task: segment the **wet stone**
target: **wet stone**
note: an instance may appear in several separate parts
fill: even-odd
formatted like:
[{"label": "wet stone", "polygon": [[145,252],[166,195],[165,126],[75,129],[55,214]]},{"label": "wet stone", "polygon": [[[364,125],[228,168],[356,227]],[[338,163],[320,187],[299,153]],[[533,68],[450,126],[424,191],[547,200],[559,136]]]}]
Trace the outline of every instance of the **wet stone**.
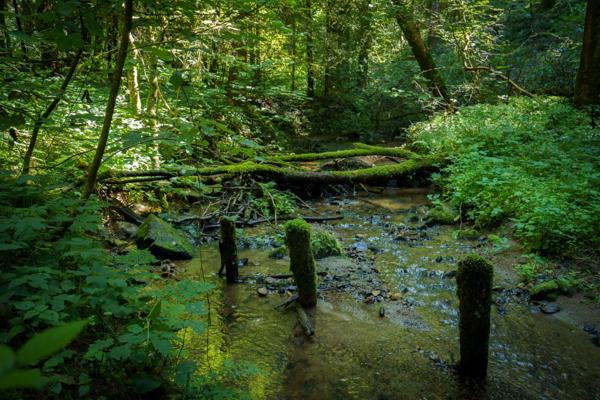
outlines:
[{"label": "wet stone", "polygon": [[260,297],[264,297],[268,295],[269,292],[267,288],[265,287],[259,287],[257,290],[257,292]]},{"label": "wet stone", "polygon": [[556,313],[560,311],[560,307],[555,303],[547,303],[541,306],[541,311],[545,314],[552,314]]}]

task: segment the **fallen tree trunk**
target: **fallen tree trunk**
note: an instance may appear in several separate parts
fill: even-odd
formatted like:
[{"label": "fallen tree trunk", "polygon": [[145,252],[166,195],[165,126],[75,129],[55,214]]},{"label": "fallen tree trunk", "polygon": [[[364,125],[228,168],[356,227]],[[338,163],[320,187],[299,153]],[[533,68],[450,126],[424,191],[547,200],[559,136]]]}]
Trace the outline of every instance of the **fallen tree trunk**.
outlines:
[{"label": "fallen tree trunk", "polygon": [[436,170],[439,159],[425,156],[407,160],[398,164],[381,166],[348,171],[309,171],[286,167],[276,167],[271,165],[248,162],[225,166],[203,168],[196,170],[194,174],[200,176],[228,175],[233,176],[247,176],[256,180],[273,181],[282,184],[299,185],[314,184],[323,185],[340,184],[379,183],[394,179],[402,179],[418,173]]},{"label": "fallen tree trunk", "polygon": [[389,147],[371,146],[357,143],[355,149],[349,149],[329,152],[313,153],[293,154],[276,157],[273,159],[284,161],[312,161],[337,158],[343,158],[367,156],[383,156],[405,158],[413,158],[417,156],[414,152],[403,148],[395,147]]},{"label": "fallen tree trunk", "polygon": [[278,166],[271,164],[248,161],[235,164],[199,168],[195,170],[175,171],[108,171],[103,178],[103,182],[107,184],[120,184],[146,182],[158,180],[168,180],[185,177],[195,177],[204,183],[213,182],[223,183],[238,177],[245,177],[260,181],[272,181],[284,185],[312,185],[359,184],[383,183],[393,179],[399,180],[419,174],[433,172],[437,169],[442,160],[431,156],[421,156],[403,148],[390,148],[360,144],[354,144],[358,148],[329,152],[286,155],[272,158],[272,162],[306,161],[374,155],[390,157],[397,157],[404,160],[392,165],[383,165],[359,169],[343,171],[311,171],[288,165]]},{"label": "fallen tree trunk", "polygon": [[[276,218],[279,221],[285,221],[297,218],[300,218],[304,220],[309,223],[319,223],[338,220],[342,220],[344,218],[341,214],[336,216],[324,216],[320,217],[300,216],[285,216]],[[268,223],[274,221],[273,219],[262,218],[260,219],[245,221],[235,221],[236,227],[251,227],[259,225],[264,223]],[[221,225],[215,224],[203,226],[202,230],[205,231],[217,229]],[[200,218],[193,217],[201,222],[204,221]],[[186,222],[191,220],[192,217],[185,219]]]}]

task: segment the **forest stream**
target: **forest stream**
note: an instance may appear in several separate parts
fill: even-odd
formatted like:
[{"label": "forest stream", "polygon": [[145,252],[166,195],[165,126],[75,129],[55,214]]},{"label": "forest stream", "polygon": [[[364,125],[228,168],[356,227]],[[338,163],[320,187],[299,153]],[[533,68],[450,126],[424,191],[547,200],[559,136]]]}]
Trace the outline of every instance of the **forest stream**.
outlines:
[{"label": "forest stream", "polygon": [[[378,194],[363,193],[351,199],[328,198],[311,202],[310,206],[324,215],[342,214],[344,219],[323,224],[340,239],[346,255],[318,260],[319,301],[311,317],[316,333],[308,339],[302,332],[293,309],[282,311],[274,308],[286,300],[285,292],[293,285],[292,279],[271,277],[289,273],[289,258],[273,259],[268,256],[277,240],[274,227],[267,225],[245,229],[239,252],[240,259],[248,262],[240,270],[245,282],[228,286],[218,277],[219,255],[216,244],[201,245],[195,259],[177,264],[190,279],[210,281],[217,286],[208,299],[210,325],[206,335],[194,337],[192,346],[203,369],[218,368],[227,359],[250,361],[260,369],[259,375],[239,384],[248,387],[251,398],[292,399],[443,399],[447,398],[532,399],[600,399],[600,369],[598,351],[587,332],[600,325],[600,317],[588,310],[578,297],[560,297],[556,303],[530,302],[528,291],[517,288],[518,279],[512,267],[520,255],[513,249],[497,251],[485,237],[458,240],[453,233],[456,227],[423,225],[424,211],[428,202],[425,189],[388,189]],[[490,371],[486,387],[472,388],[460,382],[452,367],[459,357],[458,316],[455,277],[458,259],[472,250],[487,255],[495,265],[490,352]],[[266,288],[269,295],[259,296],[257,288]]]}]

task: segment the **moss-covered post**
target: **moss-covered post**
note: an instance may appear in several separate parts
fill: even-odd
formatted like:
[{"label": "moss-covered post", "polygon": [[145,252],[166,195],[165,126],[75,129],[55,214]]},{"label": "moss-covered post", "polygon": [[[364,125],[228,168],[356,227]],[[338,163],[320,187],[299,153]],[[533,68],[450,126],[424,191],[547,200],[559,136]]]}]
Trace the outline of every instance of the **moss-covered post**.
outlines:
[{"label": "moss-covered post", "polygon": [[221,268],[219,272],[220,276],[225,269],[226,278],[228,283],[233,283],[237,282],[239,276],[238,267],[238,261],[236,241],[236,235],[235,222],[231,219],[223,216],[220,220],[221,234],[219,244],[219,248],[221,259]]},{"label": "moss-covered post", "polygon": [[485,259],[472,253],[460,261],[458,266],[457,281],[460,315],[459,325],[460,335],[460,359],[459,370],[462,375],[477,377],[485,377],[487,373],[490,323],[491,294],[493,274],[493,266]]},{"label": "moss-covered post", "polygon": [[299,302],[303,307],[311,307],[315,306],[317,301],[316,284],[316,272],[315,263],[311,249],[311,228],[309,224],[301,219],[294,219],[285,224],[285,238],[286,244],[289,250],[290,262],[290,268],[294,276],[294,279],[298,288]]}]

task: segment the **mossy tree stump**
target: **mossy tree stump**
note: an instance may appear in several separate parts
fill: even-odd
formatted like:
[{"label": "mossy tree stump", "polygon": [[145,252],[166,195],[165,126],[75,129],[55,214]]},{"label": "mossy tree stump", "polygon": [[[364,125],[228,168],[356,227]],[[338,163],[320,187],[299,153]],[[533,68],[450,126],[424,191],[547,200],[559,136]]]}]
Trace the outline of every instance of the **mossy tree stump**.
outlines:
[{"label": "mossy tree stump", "polygon": [[491,297],[493,273],[493,266],[485,259],[472,253],[460,261],[458,267],[457,280],[460,315],[459,325],[460,335],[460,360],[459,369],[460,373],[466,376],[483,377],[487,375],[490,322]]},{"label": "mossy tree stump", "polygon": [[221,267],[219,273],[221,276],[224,269],[226,277],[228,283],[236,283],[239,277],[238,266],[238,261],[236,241],[236,233],[235,222],[231,219],[223,216],[220,220],[221,236],[220,234],[219,248],[221,259]]},{"label": "mossy tree stump", "polygon": [[311,248],[311,228],[309,224],[301,219],[294,219],[285,224],[285,238],[286,244],[289,250],[290,262],[290,268],[294,276],[294,279],[298,288],[299,302],[303,307],[311,307],[315,306],[317,301],[316,282],[316,272],[315,263]]}]

